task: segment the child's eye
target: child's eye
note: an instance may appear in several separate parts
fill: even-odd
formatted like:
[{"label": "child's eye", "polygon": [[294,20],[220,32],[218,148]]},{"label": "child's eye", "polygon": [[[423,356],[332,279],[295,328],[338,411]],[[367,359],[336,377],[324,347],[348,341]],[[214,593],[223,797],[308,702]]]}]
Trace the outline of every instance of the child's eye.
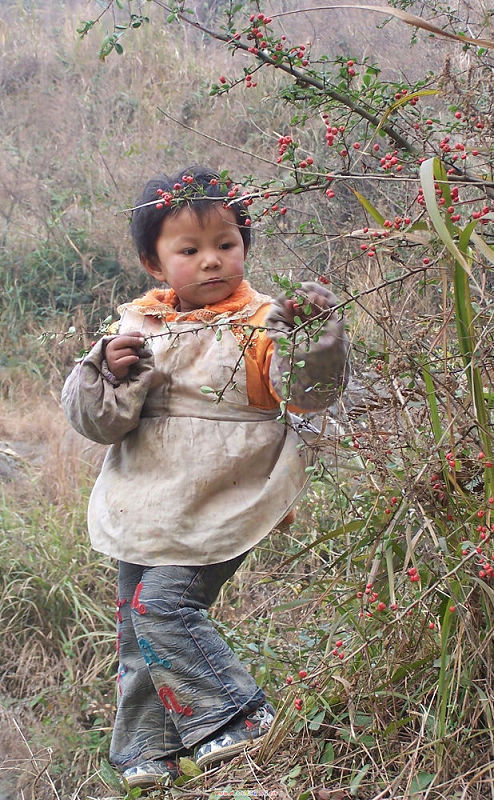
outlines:
[{"label": "child's eye", "polygon": [[196,248],[191,247],[189,248],[185,248],[182,252],[186,255],[192,255],[196,253],[197,252]]},{"label": "child's eye", "polygon": [[232,247],[232,243],[229,242],[225,242],[220,245],[220,249],[228,249]]}]

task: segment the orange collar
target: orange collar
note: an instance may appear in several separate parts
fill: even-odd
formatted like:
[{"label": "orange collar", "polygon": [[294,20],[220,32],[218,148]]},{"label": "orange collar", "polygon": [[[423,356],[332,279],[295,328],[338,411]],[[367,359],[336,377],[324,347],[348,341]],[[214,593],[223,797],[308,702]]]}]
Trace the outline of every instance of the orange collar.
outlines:
[{"label": "orange collar", "polygon": [[136,307],[142,313],[159,317],[171,322],[178,318],[202,321],[206,317],[212,317],[226,313],[235,313],[245,307],[253,298],[255,293],[248,282],[244,280],[235,292],[219,303],[211,305],[207,305],[202,308],[194,309],[189,312],[181,312],[176,309],[180,301],[174,289],[162,289],[158,288],[150,290],[143,296],[132,301],[129,305]]}]

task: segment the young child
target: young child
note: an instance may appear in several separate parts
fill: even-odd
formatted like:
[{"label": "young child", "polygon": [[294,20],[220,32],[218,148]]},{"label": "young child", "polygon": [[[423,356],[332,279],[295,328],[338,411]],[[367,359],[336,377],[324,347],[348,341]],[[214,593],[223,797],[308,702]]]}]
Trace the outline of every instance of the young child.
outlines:
[{"label": "young child", "polygon": [[[274,708],[204,614],[251,549],[288,515],[306,485],[311,455],[303,440],[304,425],[289,413],[280,416],[280,405],[288,379],[292,381],[288,408],[299,412],[321,410],[335,399],[345,382],[348,345],[342,321],[333,310],[337,298],[318,283],[304,283],[299,291],[311,309],[283,296],[275,300],[252,289],[242,275],[251,237],[247,209],[242,202],[229,200],[218,175],[208,169],[194,168],[148,182],[132,219],[131,230],[143,268],[158,281],[171,287],[155,289],[120,307],[119,334],[102,338],[68,376],[61,401],[72,426],[89,439],[111,445],[89,501],[88,522],[93,548],[119,560],[118,611],[118,705],[109,758],[130,786],[169,785],[177,775],[177,756],[196,748],[196,762],[200,767],[231,757],[266,734],[274,718]],[[318,341],[295,343],[296,316],[302,322],[320,320]]]}]

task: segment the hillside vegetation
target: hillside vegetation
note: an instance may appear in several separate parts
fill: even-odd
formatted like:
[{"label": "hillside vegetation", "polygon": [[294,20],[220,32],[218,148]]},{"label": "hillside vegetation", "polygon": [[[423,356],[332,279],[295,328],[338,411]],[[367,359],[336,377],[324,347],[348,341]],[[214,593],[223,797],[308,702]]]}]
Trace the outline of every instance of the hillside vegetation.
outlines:
[{"label": "hillside vegetation", "polygon": [[[353,377],[345,397],[324,417],[310,489],[290,529],[276,532],[259,546],[221,595],[213,612],[219,628],[279,708],[277,722],[261,749],[201,776],[185,761],[174,797],[324,800],[494,800],[494,617],[493,320],[494,206],[493,173],[492,14],[480,3],[431,7],[396,4],[398,11],[419,14],[447,33],[486,40],[485,47],[443,38],[394,16],[357,8],[324,8],[311,2],[196,2],[188,17],[180,3],[3,3],[0,25],[0,336],[0,538],[0,717],[4,723],[0,757],[0,800],[83,800],[124,797],[106,760],[114,711],[114,564],[90,551],[85,520],[86,501],[104,451],[71,432],[58,405],[62,382],[76,359],[117,315],[116,306],[150,287],[130,244],[127,213],[147,177],[199,162],[229,172],[233,182],[254,196],[248,278],[261,290],[296,293],[299,280],[321,280],[340,297],[353,347]],[[247,50],[266,36],[260,54]]]}]

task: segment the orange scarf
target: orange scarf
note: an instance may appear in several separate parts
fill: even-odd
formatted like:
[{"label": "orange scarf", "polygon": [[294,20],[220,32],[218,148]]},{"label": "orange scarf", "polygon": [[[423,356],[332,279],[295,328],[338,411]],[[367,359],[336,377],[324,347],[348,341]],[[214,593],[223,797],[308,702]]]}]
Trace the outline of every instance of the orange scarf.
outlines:
[{"label": "orange scarf", "polygon": [[141,313],[152,315],[170,322],[179,318],[194,321],[210,321],[216,316],[227,313],[235,313],[245,307],[254,298],[254,292],[249,283],[244,279],[235,292],[217,304],[207,305],[202,308],[194,309],[189,312],[176,311],[179,304],[179,298],[174,290],[157,288],[149,291],[143,296],[132,301],[129,305],[135,308]]}]

